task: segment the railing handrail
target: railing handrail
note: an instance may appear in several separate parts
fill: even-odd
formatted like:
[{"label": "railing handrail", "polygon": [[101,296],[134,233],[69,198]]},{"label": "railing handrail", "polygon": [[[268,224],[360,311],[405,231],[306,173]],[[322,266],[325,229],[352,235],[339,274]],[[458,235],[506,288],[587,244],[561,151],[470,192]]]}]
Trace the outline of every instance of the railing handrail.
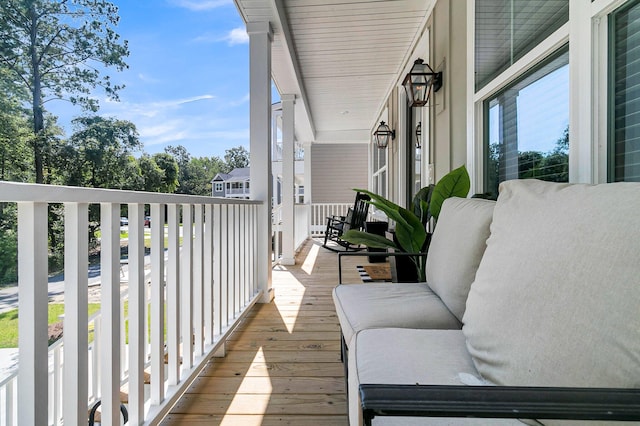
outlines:
[{"label": "railing handrail", "polygon": [[77,187],[57,185],[52,185],[12,182],[0,182],[0,201],[7,202],[35,202],[58,203],[70,202],[83,203],[105,203],[172,204],[237,204],[258,205],[264,202],[256,200],[231,199],[220,197],[200,196],[177,194],[158,193],[110,189]]}]

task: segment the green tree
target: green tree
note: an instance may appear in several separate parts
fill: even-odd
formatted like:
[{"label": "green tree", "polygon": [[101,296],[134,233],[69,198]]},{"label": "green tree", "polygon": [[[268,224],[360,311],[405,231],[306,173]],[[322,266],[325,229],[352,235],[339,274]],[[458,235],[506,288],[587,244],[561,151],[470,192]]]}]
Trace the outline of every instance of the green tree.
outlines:
[{"label": "green tree", "polygon": [[67,143],[59,152],[57,159],[58,174],[63,177],[62,184],[100,188],[125,189],[135,189],[139,184],[138,180],[132,179],[131,174],[140,175],[140,170],[132,154],[142,148],[135,125],[129,121],[97,116],[86,116],[74,119],[73,124],[76,130]]},{"label": "green tree", "polygon": [[211,182],[216,174],[220,173],[225,168],[225,164],[219,157],[213,156],[215,157],[196,157],[191,160],[188,165],[189,171],[189,175],[193,177],[189,189],[191,194],[207,196],[211,195]]},{"label": "green tree", "polygon": [[177,146],[166,146],[165,152],[172,155],[176,160],[179,166],[178,185],[176,192],[181,194],[200,195],[211,195],[211,181],[215,175],[228,167],[219,157],[191,157],[184,146]]},{"label": "green tree", "polygon": [[249,152],[242,146],[238,146],[238,147],[227,149],[224,156],[225,162],[225,168],[223,171],[224,173],[228,173],[236,168],[243,168],[249,166]]},{"label": "green tree", "polygon": [[31,163],[30,159],[31,153],[28,145],[29,127],[28,112],[22,107],[22,103],[26,99],[25,92],[11,80],[9,72],[0,66],[0,180],[28,182],[32,176],[30,167]]},{"label": "green tree", "polygon": [[159,188],[159,192],[174,193],[178,185],[179,166],[175,159],[170,154],[164,153],[155,153],[152,158],[156,165],[162,172],[161,184]]},{"label": "green tree", "polygon": [[101,86],[109,97],[116,99],[121,86],[112,84],[108,75],[101,77],[101,69],[112,66],[121,71],[128,66],[123,60],[129,53],[126,41],[122,42],[114,29],[119,21],[118,8],[110,2],[102,0],[3,0],[0,4],[0,66],[12,73],[14,82],[21,85],[28,93],[32,112],[33,130],[32,146],[34,159],[35,179],[37,183],[44,183],[44,153],[49,142],[45,129],[45,103],[54,99],[64,99],[95,112],[98,107],[97,99],[89,95],[96,86]]},{"label": "green tree", "polygon": [[161,187],[164,173],[162,169],[155,162],[150,155],[145,153],[138,160],[142,181],[141,189],[148,192],[159,192],[159,188]]}]

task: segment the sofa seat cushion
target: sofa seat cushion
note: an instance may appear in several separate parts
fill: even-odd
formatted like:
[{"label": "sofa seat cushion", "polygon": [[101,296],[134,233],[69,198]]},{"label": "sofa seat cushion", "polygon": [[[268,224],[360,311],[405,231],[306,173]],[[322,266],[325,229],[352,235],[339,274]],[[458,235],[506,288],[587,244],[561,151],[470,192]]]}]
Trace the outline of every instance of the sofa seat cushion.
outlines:
[{"label": "sofa seat cushion", "polygon": [[[358,388],[360,384],[386,384],[465,385],[465,377],[479,377],[466,348],[464,334],[459,330],[426,330],[387,328],[363,330],[357,333],[353,342],[349,362],[349,397],[350,425],[354,426],[362,423]],[[378,417],[374,419],[374,425],[401,424],[410,425],[414,424],[425,425],[484,425],[488,424],[505,425],[523,425],[519,421],[512,419],[494,420],[474,419],[404,418]]]},{"label": "sofa seat cushion", "polygon": [[492,382],[503,385],[601,387],[640,387],[640,230],[640,184],[622,183],[599,185],[576,185],[548,183],[534,180],[504,182],[501,186],[486,250],[470,292],[464,318],[464,333],[468,340],[468,348],[481,375]]},{"label": "sofa seat cushion", "polygon": [[486,248],[486,241],[489,236],[495,202],[490,200],[457,198],[453,197],[445,200],[430,245],[426,265],[426,280],[432,290],[438,295],[453,314],[461,321],[466,307],[466,302],[470,287],[475,278],[476,271]]},{"label": "sofa seat cushion", "polygon": [[386,327],[411,328],[461,329],[462,324],[447,308],[442,302],[425,283],[370,283],[368,284],[350,284],[337,286],[333,291],[333,298],[345,341],[349,347],[352,338],[356,332],[364,329]]}]

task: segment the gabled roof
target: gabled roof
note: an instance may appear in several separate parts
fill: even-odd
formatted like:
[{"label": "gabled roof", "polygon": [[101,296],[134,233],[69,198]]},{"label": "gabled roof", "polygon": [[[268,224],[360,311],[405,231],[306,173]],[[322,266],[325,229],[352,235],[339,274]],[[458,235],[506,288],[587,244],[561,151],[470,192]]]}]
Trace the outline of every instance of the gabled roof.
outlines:
[{"label": "gabled roof", "polygon": [[249,180],[250,176],[250,170],[249,166],[244,168],[237,168],[233,170],[229,173],[219,173],[213,178],[212,182],[216,181],[235,182],[240,182]]}]

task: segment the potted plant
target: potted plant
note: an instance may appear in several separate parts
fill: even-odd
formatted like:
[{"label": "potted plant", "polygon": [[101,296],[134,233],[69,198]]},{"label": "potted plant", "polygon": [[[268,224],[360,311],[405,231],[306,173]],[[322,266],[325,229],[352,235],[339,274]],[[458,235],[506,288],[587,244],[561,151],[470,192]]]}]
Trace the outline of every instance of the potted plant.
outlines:
[{"label": "potted plant", "polygon": [[[409,210],[390,201],[383,197],[366,190],[358,189],[354,190],[368,194],[372,198],[368,202],[384,213],[390,220],[395,222],[395,231],[393,241],[383,236],[356,230],[349,230],[341,237],[353,244],[358,244],[373,248],[392,249],[397,252],[404,253],[424,253],[429,249],[430,235],[426,227],[432,217],[434,221],[438,219],[444,200],[453,196],[466,197],[470,189],[470,180],[465,165],[450,172],[439,180],[436,185],[432,185],[422,188],[416,195]],[[426,281],[425,272],[426,256],[408,256],[416,268],[418,281]]]}]

